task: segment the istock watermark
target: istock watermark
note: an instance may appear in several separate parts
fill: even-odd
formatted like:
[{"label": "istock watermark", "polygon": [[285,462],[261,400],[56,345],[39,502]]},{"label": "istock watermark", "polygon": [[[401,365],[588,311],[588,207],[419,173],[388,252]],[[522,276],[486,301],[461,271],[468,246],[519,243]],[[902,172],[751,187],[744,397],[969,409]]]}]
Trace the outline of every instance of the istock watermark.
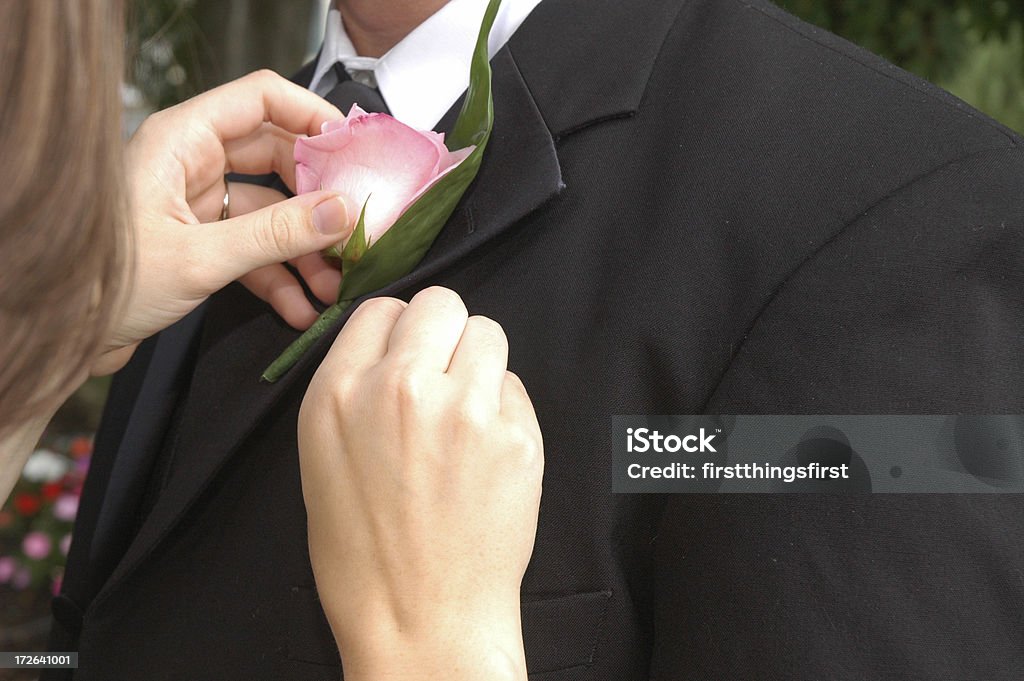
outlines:
[{"label": "istock watermark", "polygon": [[1024,415],[631,415],[612,417],[612,488],[615,493],[940,493],[959,492],[1018,493],[1024,491]]},{"label": "istock watermark", "polygon": [[673,453],[681,451],[692,452],[716,451],[712,443],[715,434],[707,434],[703,428],[700,429],[699,434],[680,436],[674,434],[662,435],[659,431],[646,428],[627,428],[627,452],[643,452],[652,451],[662,453],[666,452]]}]

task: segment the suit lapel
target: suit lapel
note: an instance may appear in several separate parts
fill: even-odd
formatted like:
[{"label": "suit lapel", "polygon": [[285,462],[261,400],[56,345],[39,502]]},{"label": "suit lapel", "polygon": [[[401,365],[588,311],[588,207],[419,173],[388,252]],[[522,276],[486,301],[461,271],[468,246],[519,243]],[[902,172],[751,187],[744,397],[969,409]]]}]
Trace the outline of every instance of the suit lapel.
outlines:
[{"label": "suit lapel", "polygon": [[[85,524],[92,529],[91,538],[82,537],[81,559],[75,562],[87,568],[77,571],[81,602],[88,602],[90,595],[96,592],[122,556],[130,537],[140,496],[143,491],[175,404],[174,395],[200,327],[205,307],[201,307],[160,334],[153,342],[153,348],[127,423],[117,446],[101,498],[102,503],[95,516]],[[91,476],[87,484],[95,484]]]}]

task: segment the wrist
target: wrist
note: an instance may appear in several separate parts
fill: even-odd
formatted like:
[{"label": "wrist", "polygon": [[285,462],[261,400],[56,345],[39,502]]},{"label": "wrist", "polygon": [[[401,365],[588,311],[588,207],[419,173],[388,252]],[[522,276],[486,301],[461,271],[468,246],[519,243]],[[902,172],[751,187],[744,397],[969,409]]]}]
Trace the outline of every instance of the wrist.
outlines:
[{"label": "wrist", "polygon": [[337,637],[345,679],[349,681],[405,681],[442,678],[452,681],[525,681],[527,677],[518,604],[514,613],[494,613],[484,617],[462,617],[444,614],[419,626],[407,627],[391,622],[360,626],[354,635]]}]

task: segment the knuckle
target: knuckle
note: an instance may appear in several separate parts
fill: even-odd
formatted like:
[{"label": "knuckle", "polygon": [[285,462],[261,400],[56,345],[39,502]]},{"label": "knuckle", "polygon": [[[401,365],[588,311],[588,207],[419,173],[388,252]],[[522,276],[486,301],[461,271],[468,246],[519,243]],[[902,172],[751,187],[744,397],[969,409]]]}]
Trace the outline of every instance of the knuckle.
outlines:
[{"label": "knuckle", "polygon": [[539,436],[524,428],[515,428],[510,436],[509,441],[509,446],[515,454],[516,458],[520,465],[528,469],[543,468],[543,448]]},{"label": "knuckle", "polygon": [[390,297],[379,297],[372,298],[363,302],[353,315],[358,314],[362,316],[371,315],[391,319],[397,319],[405,309],[406,305],[403,301]]},{"label": "knuckle", "polygon": [[458,425],[473,432],[486,433],[491,425],[491,415],[488,409],[482,404],[480,400],[464,399],[455,406],[454,415]]},{"label": "knuckle", "polygon": [[261,68],[251,73],[248,77],[257,82],[269,83],[280,77],[275,72],[267,68]]},{"label": "knuckle", "polygon": [[294,211],[282,206],[275,206],[270,211],[266,228],[257,232],[257,244],[267,255],[279,256],[288,252],[290,244],[303,225],[301,219]]},{"label": "knuckle", "polygon": [[312,394],[319,400],[325,400],[334,407],[344,408],[356,391],[356,378],[353,371],[347,370],[343,363],[333,362],[325,362],[316,373],[307,392],[307,398]]},{"label": "knuckle", "polygon": [[331,376],[332,394],[335,401],[339,406],[343,406],[349,403],[358,393],[358,382],[353,371],[340,371]]},{"label": "knuckle", "polygon": [[459,312],[465,315],[466,309],[463,300],[455,291],[441,286],[431,286],[417,293],[413,300],[451,312]]},{"label": "knuckle", "polygon": [[526,391],[525,386],[521,378],[515,373],[509,370],[506,370],[505,377],[505,381],[515,390],[525,395]]},{"label": "knuckle", "polygon": [[507,346],[507,337],[503,328],[499,323],[492,319],[481,315],[476,315],[469,318],[467,325],[486,342],[493,343],[499,346]]},{"label": "knuckle", "polygon": [[390,367],[385,382],[388,392],[403,409],[417,409],[424,405],[429,398],[429,390],[424,376],[414,368],[406,364],[396,364]]},{"label": "knuckle", "polygon": [[282,205],[277,205],[271,210],[270,217],[270,226],[275,236],[286,236],[300,229],[303,225],[303,221],[297,211],[293,210],[289,207]]}]

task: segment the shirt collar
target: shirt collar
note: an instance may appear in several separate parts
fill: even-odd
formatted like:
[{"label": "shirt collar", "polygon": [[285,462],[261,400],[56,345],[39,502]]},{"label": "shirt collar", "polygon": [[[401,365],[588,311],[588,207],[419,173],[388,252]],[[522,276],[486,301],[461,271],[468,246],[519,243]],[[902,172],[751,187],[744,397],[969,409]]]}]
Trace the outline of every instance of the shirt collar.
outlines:
[{"label": "shirt collar", "polygon": [[[379,59],[359,56],[345,31],[340,12],[332,9],[328,15],[323,45],[309,89],[319,92],[327,84],[332,66],[341,61],[350,73],[371,72],[392,116],[415,129],[429,129],[435,126],[468,87],[471,56],[487,4],[487,0],[451,0]],[[489,38],[489,54],[492,58],[505,44],[541,0],[504,0],[501,4]]]}]

